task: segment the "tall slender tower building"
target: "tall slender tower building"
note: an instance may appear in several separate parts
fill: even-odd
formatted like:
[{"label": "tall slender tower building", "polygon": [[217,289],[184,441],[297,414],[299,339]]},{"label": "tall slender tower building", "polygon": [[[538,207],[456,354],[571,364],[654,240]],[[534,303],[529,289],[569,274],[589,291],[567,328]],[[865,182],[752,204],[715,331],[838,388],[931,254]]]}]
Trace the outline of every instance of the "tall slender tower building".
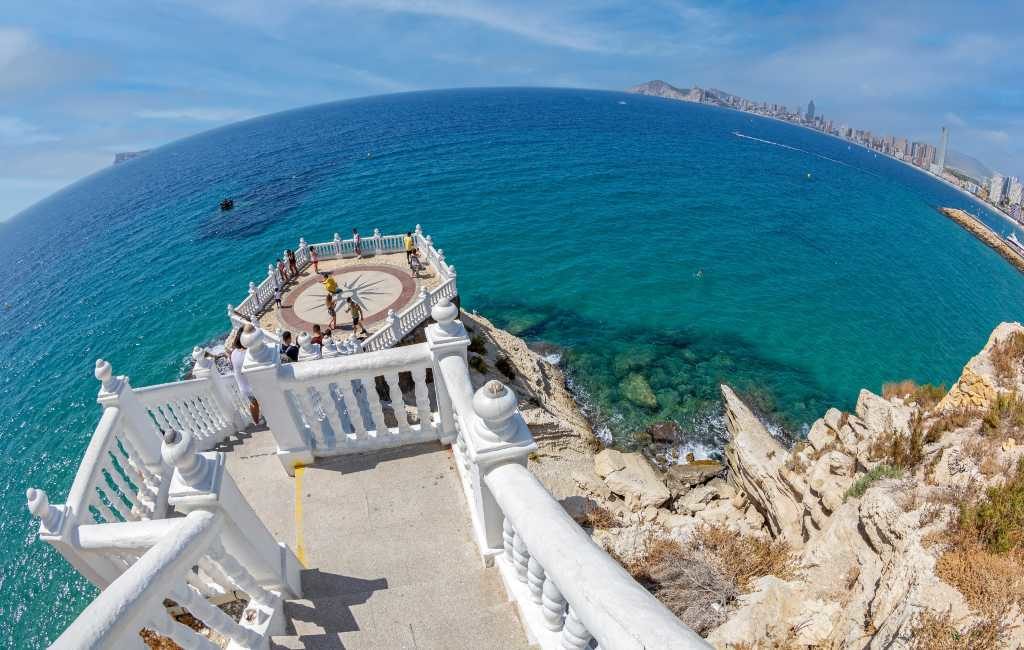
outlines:
[{"label": "tall slender tower building", "polygon": [[938,173],[941,174],[945,167],[945,161],[949,137],[948,129],[944,126],[941,129],[940,141],[936,157],[936,161],[935,163],[938,168]]},{"label": "tall slender tower building", "polygon": [[809,101],[806,113],[806,121],[811,122],[814,120],[815,112],[815,105],[813,100]]}]

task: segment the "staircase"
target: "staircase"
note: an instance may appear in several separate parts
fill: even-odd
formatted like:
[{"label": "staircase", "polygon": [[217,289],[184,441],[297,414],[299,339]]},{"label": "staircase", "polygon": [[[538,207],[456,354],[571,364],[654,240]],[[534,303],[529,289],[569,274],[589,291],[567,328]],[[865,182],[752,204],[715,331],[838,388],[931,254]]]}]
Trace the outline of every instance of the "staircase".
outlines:
[{"label": "staircase", "polygon": [[495,567],[482,568],[451,451],[436,442],[327,459],[300,469],[294,479],[281,472],[272,435],[264,429],[239,442],[229,443],[228,468],[245,496],[275,536],[296,548],[307,567],[302,573],[303,598],[285,601],[286,634],[272,637],[272,647],[293,649],[332,648],[528,648],[527,640]]}]

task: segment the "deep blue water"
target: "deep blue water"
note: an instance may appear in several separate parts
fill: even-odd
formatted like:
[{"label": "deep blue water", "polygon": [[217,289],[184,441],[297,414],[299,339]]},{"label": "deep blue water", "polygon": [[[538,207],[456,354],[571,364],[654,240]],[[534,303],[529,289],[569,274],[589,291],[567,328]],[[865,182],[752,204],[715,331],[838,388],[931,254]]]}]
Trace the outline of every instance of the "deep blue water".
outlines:
[{"label": "deep blue water", "polygon": [[[906,377],[949,383],[998,322],[1018,319],[1024,304],[1022,275],[934,208],[944,205],[980,210],[970,199],[913,169],[855,146],[798,127],[711,107],[603,91],[491,89],[416,93],[340,102],[264,117],[195,136],[89,177],[0,226],[0,256],[6,269],[0,317],[0,509],[0,646],[39,647],[56,637],[93,593],[36,535],[23,501],[26,486],[42,487],[62,503],[98,416],[92,365],[100,355],[138,386],[176,379],[191,346],[226,332],[225,303],[241,301],[248,281],[263,278],[267,261],[301,237],[317,242],[353,228],[399,232],[421,223],[457,267],[464,304],[529,339],[566,347],[564,361],[598,418],[620,439],[652,420],[674,418],[702,441],[714,436],[718,382],[734,383],[776,419],[795,431],[833,405],[850,408],[859,389]],[[236,210],[222,215],[216,206],[223,196],[235,197]],[[982,210],[982,217],[1002,233],[1008,222]],[[793,148],[737,137],[736,132]]]}]

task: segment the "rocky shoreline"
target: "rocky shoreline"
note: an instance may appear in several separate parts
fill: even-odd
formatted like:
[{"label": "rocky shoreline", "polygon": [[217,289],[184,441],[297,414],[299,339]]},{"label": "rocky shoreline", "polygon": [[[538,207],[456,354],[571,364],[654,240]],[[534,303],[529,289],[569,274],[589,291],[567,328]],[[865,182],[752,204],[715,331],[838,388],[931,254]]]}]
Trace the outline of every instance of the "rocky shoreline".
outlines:
[{"label": "rocky shoreline", "polygon": [[[529,465],[572,516],[591,531],[593,537],[686,622],[720,648],[800,647],[1017,648],[1024,644],[1024,529],[1024,513],[1008,514],[1010,547],[997,552],[981,533],[964,525],[964,512],[982,512],[1024,473],[1024,445],[1017,444],[1024,426],[1024,327],[1016,323],[1000,325],[949,392],[905,382],[886,389],[884,397],[862,389],[853,413],[830,409],[812,425],[806,439],[786,449],[729,386],[721,386],[729,438],[722,463],[703,458],[661,469],[642,454],[603,448],[566,386],[564,373],[515,337],[476,314],[463,313],[473,340],[470,355],[474,384],[495,378],[512,385],[539,447]],[[667,426],[647,431],[652,443],[675,435]]]}]

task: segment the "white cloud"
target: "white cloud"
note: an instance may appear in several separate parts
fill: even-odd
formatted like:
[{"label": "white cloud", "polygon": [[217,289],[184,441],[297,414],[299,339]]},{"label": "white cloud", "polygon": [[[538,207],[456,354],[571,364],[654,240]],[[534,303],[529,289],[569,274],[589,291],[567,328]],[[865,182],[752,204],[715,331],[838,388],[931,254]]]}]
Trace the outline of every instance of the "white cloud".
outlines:
[{"label": "white cloud", "polygon": [[202,122],[233,122],[253,117],[258,114],[249,110],[225,107],[182,107],[169,109],[148,109],[137,111],[134,116],[142,119],[165,120],[180,120]]},{"label": "white cloud", "polygon": [[977,136],[992,143],[1001,145],[1009,142],[1010,136],[1007,131],[998,129],[984,129],[975,131]]},{"label": "white cloud", "polygon": [[15,116],[0,116],[0,145],[16,146],[21,145],[29,145],[57,141],[61,138]]},{"label": "white cloud", "polygon": [[0,26],[0,93],[19,91],[29,88],[44,87],[77,76],[81,77],[81,71],[89,65],[85,60],[73,59],[43,46],[31,32],[23,29]]}]

